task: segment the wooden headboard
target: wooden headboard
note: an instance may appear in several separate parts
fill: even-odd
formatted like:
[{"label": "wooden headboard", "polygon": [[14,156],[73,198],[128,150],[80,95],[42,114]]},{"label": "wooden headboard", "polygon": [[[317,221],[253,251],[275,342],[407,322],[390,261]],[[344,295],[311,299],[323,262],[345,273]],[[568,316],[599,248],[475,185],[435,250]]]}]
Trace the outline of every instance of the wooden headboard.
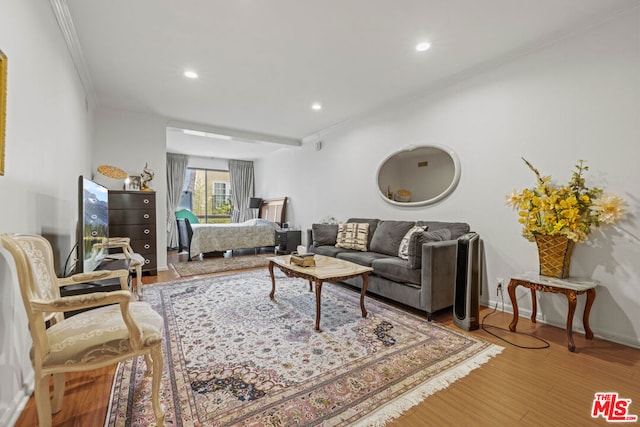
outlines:
[{"label": "wooden headboard", "polygon": [[266,219],[270,221],[275,222],[281,225],[285,222],[286,214],[286,209],[287,197],[274,199],[262,200],[259,210],[259,218]]}]

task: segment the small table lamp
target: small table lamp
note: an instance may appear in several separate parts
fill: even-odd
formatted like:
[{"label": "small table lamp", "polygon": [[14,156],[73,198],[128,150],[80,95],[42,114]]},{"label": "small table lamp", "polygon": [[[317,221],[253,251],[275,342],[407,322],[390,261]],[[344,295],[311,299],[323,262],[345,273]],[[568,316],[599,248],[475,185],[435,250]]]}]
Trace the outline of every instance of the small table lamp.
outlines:
[{"label": "small table lamp", "polygon": [[259,209],[261,204],[262,200],[261,198],[253,197],[252,196],[249,200],[249,209]]},{"label": "small table lamp", "polygon": [[252,209],[257,209],[260,207],[262,200],[261,198],[253,197],[252,196],[249,200],[249,208]]}]

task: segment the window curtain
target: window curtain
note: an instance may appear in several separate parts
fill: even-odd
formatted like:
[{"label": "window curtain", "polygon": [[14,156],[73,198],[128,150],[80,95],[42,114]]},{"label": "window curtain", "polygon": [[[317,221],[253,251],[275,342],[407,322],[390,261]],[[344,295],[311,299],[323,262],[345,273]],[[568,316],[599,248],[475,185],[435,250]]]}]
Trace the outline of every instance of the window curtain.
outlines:
[{"label": "window curtain", "polygon": [[186,155],[167,153],[167,243],[167,247],[174,248],[178,246],[178,233],[175,213],[179,205],[182,192],[184,186],[187,169],[188,159]]},{"label": "window curtain", "polygon": [[253,162],[249,161],[233,160],[229,160],[229,170],[231,190],[231,200],[233,205],[233,209],[231,213],[231,221],[235,223],[242,222],[252,218],[251,211],[249,208],[249,198],[253,196],[254,182],[254,175]]}]

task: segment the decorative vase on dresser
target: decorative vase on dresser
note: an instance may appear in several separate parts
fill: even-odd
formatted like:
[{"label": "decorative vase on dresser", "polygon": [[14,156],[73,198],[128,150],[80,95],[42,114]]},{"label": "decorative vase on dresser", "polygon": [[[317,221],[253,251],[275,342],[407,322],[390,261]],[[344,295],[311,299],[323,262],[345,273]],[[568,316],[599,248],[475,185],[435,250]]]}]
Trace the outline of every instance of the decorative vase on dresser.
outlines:
[{"label": "decorative vase on dresser", "polygon": [[157,275],[156,214],[156,201],[155,192],[149,191],[119,191],[109,190],[109,237],[130,237],[133,250],[144,257],[145,263],[142,268],[143,273],[147,272],[151,275]]}]

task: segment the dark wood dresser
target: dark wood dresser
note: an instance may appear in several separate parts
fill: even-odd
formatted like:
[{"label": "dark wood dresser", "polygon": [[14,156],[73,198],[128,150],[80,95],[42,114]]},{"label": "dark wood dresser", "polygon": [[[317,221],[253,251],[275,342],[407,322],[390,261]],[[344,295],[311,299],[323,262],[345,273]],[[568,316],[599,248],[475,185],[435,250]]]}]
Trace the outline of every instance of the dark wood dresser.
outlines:
[{"label": "dark wood dresser", "polygon": [[142,268],[143,273],[147,273],[151,275],[157,275],[156,215],[156,193],[149,191],[117,191],[109,190],[109,237],[130,237],[132,249],[145,258],[145,264]]}]

